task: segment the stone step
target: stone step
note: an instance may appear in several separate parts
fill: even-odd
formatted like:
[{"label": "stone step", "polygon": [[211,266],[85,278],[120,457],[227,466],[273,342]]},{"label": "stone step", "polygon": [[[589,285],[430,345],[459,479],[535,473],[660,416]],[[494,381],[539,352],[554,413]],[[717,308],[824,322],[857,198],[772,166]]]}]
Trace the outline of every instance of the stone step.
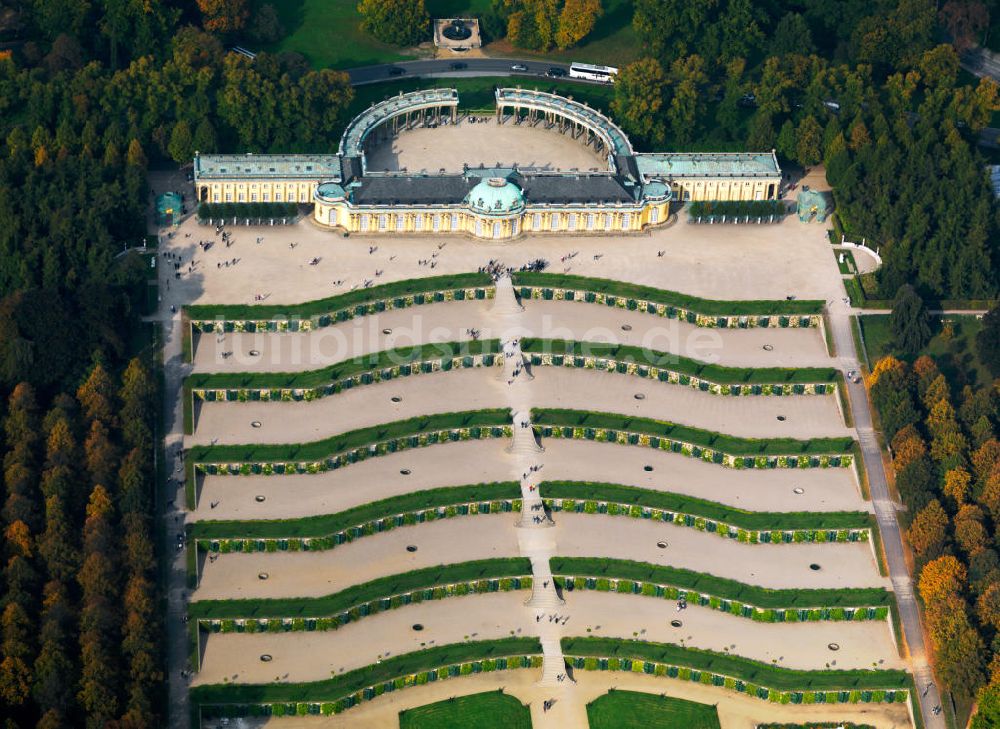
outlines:
[{"label": "stone step", "polygon": [[551,638],[542,638],[541,641],[543,652],[543,674],[538,684],[544,686],[559,685],[558,675],[566,673],[564,658],[559,640]]},{"label": "stone step", "polygon": [[530,422],[530,415],[526,412],[523,413],[519,412],[514,414],[513,419],[513,436],[511,444],[507,448],[507,452],[513,454],[535,454],[543,452],[545,449],[536,442],[534,432]]},{"label": "stone step", "polygon": [[495,295],[491,309],[492,314],[503,316],[509,316],[519,314],[523,312],[523,308],[517,300],[514,290],[512,282],[509,276],[503,276],[496,281],[495,290]]}]

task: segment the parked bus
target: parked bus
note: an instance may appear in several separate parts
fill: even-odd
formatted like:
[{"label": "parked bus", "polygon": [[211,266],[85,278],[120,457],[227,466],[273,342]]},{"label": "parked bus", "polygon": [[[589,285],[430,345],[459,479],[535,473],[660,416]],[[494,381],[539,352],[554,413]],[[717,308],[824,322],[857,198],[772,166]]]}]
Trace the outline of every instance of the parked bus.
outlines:
[{"label": "parked bus", "polygon": [[617,68],[573,62],[570,67],[570,76],[574,78],[579,78],[606,83],[613,83],[614,79],[618,72]]}]

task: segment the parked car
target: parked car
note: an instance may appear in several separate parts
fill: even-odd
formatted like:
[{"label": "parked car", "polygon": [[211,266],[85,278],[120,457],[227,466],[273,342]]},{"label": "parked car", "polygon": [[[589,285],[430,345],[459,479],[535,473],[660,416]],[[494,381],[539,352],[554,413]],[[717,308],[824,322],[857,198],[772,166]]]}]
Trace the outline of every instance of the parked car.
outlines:
[{"label": "parked car", "polygon": [[564,77],[567,75],[565,70],[561,68],[557,67],[550,67],[546,72],[546,76],[552,78],[559,78]]},{"label": "parked car", "polygon": [[462,70],[467,68],[467,64],[463,62],[454,62],[450,64],[451,70]]},{"label": "parked car", "polygon": [[388,69],[388,76],[400,76],[406,73],[405,69],[397,66],[393,66]]},{"label": "parked car", "polygon": [[521,72],[526,72],[528,69],[526,65],[522,64],[514,64],[510,67],[512,71]]}]

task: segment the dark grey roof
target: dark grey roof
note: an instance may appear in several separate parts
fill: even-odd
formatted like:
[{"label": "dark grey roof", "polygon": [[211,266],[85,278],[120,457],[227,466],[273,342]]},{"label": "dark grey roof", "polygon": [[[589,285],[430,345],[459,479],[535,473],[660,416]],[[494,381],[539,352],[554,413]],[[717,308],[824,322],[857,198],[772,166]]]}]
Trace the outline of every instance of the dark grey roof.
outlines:
[{"label": "dark grey roof", "polygon": [[[474,168],[465,175],[367,175],[359,180],[360,184],[351,185],[351,202],[356,205],[452,205],[462,203],[470,191],[482,179]],[[558,205],[588,203],[634,203],[640,188],[626,186],[620,179],[611,175],[571,175],[567,174],[535,175],[512,174],[509,178],[523,190],[527,204],[543,204]]]},{"label": "dark grey roof", "polygon": [[461,203],[471,188],[479,182],[478,178],[468,178],[460,175],[446,176],[420,176],[398,175],[380,176],[366,175],[358,186],[353,187],[352,202],[357,205],[387,205],[402,204],[425,205],[454,204]]},{"label": "dark grey roof", "polygon": [[630,203],[635,201],[634,193],[624,186],[621,180],[611,175],[533,175],[524,177],[517,181],[523,186],[528,204],[552,204],[556,205],[578,203]]}]

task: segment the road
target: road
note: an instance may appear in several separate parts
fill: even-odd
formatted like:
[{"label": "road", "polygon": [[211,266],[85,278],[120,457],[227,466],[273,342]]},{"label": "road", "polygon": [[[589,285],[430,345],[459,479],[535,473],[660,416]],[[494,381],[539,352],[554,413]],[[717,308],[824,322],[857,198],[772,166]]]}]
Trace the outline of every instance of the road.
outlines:
[{"label": "road", "polygon": [[[907,566],[895,505],[890,496],[882,455],[873,426],[867,391],[863,382],[855,383],[848,379],[847,384],[850,404],[868,478],[871,498],[873,503],[885,553],[887,566],[898,606],[904,639],[909,650],[911,665],[920,699],[920,707],[926,729],[945,729],[946,724],[943,713],[935,715],[932,710],[943,703],[928,661],[926,646],[912,579]],[[831,327],[840,365],[846,371],[860,369],[852,334],[851,310],[843,301],[835,301],[829,308]]]},{"label": "road", "polygon": [[[406,61],[397,63],[368,66],[347,70],[352,85],[359,85],[411,78],[428,77],[440,77],[469,78],[487,76],[507,76],[538,80],[546,78],[546,72],[550,69],[561,69],[566,75],[558,80],[585,83],[594,83],[589,81],[569,78],[569,64],[560,63],[543,60],[529,60],[490,58],[474,58],[462,59],[457,57],[453,59],[441,59]],[[526,70],[517,72],[511,68],[515,65],[523,66]],[[405,72],[397,73],[401,68]]]}]

